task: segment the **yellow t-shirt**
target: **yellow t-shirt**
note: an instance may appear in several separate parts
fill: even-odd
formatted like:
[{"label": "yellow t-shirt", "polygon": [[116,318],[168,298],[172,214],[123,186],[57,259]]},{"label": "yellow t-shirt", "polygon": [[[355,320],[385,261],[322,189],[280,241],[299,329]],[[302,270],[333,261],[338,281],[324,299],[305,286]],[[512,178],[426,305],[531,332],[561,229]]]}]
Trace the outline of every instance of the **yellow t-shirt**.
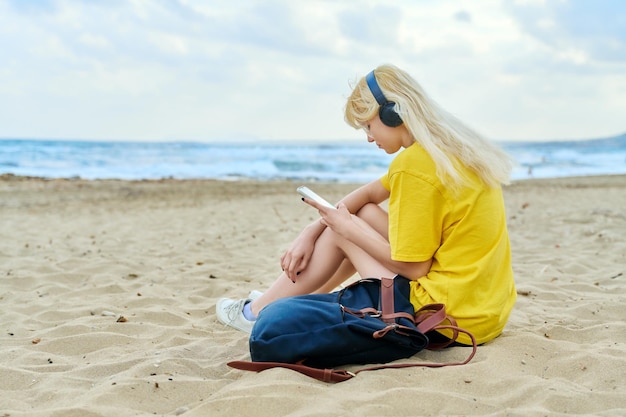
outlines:
[{"label": "yellow t-shirt", "polygon": [[[454,192],[443,186],[437,176],[434,162],[421,146],[417,143],[402,151],[391,163],[387,174],[381,178],[382,185],[390,191],[389,206],[389,238],[392,259],[407,262],[418,262],[433,259],[431,269],[427,275],[411,282],[411,301],[416,310],[429,303],[444,303],[448,314],[455,318],[460,327],[472,332],[479,344],[493,339],[502,332],[516,299],[505,211],[501,187],[489,188],[472,172],[465,168],[460,168],[462,174],[468,178],[469,184]],[[471,344],[471,339],[461,332],[457,340],[461,343]],[[451,336],[451,332],[442,330],[442,335]]]}]

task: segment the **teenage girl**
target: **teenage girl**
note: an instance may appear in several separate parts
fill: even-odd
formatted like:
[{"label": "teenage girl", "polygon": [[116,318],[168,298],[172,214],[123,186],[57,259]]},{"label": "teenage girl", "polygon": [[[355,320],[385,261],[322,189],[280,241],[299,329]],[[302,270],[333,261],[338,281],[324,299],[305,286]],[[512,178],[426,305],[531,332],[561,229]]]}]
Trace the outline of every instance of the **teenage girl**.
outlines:
[{"label": "teenage girl", "polygon": [[[459,326],[473,333],[479,344],[493,339],[502,332],[516,299],[507,226],[501,185],[509,182],[512,161],[504,152],[437,105],[409,74],[392,65],[382,65],[363,77],[356,85],[346,104],[345,117],[348,124],[365,132],[368,140],[390,155],[398,152],[385,175],[355,190],[340,200],[335,211],[308,200],[304,200],[319,211],[320,218],[305,228],[280,259],[282,273],[265,293],[252,292],[247,299],[235,300],[224,298],[218,301],[216,309],[220,322],[249,333],[261,308],[279,298],[332,290],[356,272],[363,278],[403,276],[411,280],[411,301],[416,310],[427,304],[444,303],[448,314],[455,318]],[[457,342],[471,344],[468,335],[460,334]],[[380,205],[388,199],[388,212]]]}]

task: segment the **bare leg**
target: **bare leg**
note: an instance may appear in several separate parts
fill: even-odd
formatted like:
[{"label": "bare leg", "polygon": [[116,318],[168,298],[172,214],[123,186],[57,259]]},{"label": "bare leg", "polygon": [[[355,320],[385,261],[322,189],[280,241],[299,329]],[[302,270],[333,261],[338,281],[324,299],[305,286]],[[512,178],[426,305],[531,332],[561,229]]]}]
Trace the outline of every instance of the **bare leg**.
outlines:
[{"label": "bare leg", "polygon": [[356,269],[354,267],[348,259],[344,259],[344,260],[333,276],[321,287],[317,289],[314,293],[328,293],[334,290],[344,282],[350,278],[356,273]]},{"label": "bare leg", "polygon": [[[393,277],[394,273],[386,269],[364,251],[350,242],[335,234],[332,230],[327,228],[316,241],[309,267],[301,273],[294,284],[283,272],[262,296],[252,302],[251,309],[254,314],[258,314],[263,307],[277,299],[291,296],[331,290],[357,272],[363,277],[379,277],[384,276]],[[357,213],[358,220],[363,222],[364,227],[369,227],[387,238],[387,213],[377,205],[368,204]]]},{"label": "bare leg", "polygon": [[345,256],[334,243],[334,234],[330,229],[326,229],[317,239],[311,259],[309,263],[311,266],[302,271],[294,284],[283,271],[278,278],[263,295],[252,302],[251,307],[252,312],[256,315],[266,305],[280,298],[311,293],[324,285],[335,273],[343,262]]},{"label": "bare leg", "polygon": [[[368,204],[361,209],[357,214],[358,217],[364,221],[381,235],[388,239],[388,217],[387,212],[377,205],[373,204]],[[319,293],[327,293],[332,291],[356,273],[356,270],[349,260],[346,258],[333,276],[321,287],[314,292]]]}]

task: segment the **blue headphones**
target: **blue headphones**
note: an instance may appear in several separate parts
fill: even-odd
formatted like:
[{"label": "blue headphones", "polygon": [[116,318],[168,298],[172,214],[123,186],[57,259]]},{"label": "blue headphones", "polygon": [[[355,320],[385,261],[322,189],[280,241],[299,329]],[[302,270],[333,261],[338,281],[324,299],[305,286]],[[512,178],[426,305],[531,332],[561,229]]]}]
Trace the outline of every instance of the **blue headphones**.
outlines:
[{"label": "blue headphones", "polygon": [[369,88],[379,105],[379,117],[383,124],[390,127],[399,127],[403,122],[401,118],[394,108],[395,103],[387,100],[378,84],[373,70],[368,74],[366,76],[366,81]]}]

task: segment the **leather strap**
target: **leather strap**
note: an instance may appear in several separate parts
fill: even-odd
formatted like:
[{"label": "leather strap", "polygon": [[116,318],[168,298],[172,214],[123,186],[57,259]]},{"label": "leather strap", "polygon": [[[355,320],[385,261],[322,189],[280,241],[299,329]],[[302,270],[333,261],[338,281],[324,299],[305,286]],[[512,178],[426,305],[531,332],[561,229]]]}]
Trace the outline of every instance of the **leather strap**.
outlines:
[{"label": "leather strap", "polygon": [[[353,310],[342,305],[340,307],[344,313],[348,313],[357,317],[362,318],[368,315],[372,317],[378,317],[382,318],[383,314],[378,310],[374,308],[365,308],[358,310]],[[414,323],[414,316],[408,313],[404,312],[397,312],[392,314],[387,314],[386,317],[392,319],[391,324],[395,323],[395,318],[405,318]]]},{"label": "leather strap", "polygon": [[358,310],[353,310],[349,308],[342,305],[340,305],[341,310],[345,313],[348,313],[354,316],[361,318],[365,317],[367,315],[374,317],[380,317],[382,313],[378,310],[374,308],[365,308]]},{"label": "leather strap", "polygon": [[392,319],[391,323],[393,324],[394,323],[396,318],[405,318],[411,321],[412,322],[414,322],[414,316],[408,313],[404,312],[397,312],[395,313],[389,314],[381,316],[382,317],[386,317]]},{"label": "leather strap", "polygon": [[380,296],[382,316],[381,317],[382,321],[388,324],[392,324],[395,323],[395,318],[398,316],[395,316],[394,293],[394,278],[387,278],[383,277],[381,280],[381,287]]},{"label": "leather strap", "polygon": [[405,318],[413,322],[415,321],[415,317],[409,313],[403,312],[395,312],[394,289],[395,278],[383,278],[380,279],[381,292],[380,290],[380,310],[370,307],[365,308],[358,310],[353,310],[341,305],[343,311],[358,317],[364,317],[365,315],[369,315],[375,317],[379,316],[382,321],[390,325],[394,325],[397,318]]},{"label": "leather strap", "polygon": [[444,304],[429,304],[419,309],[415,314],[415,322],[418,328],[422,333],[426,333],[434,329],[438,325],[446,321],[447,317]]},{"label": "leather strap", "polygon": [[261,362],[239,361],[233,361],[226,364],[230,367],[242,370],[260,372],[269,369],[278,367],[293,370],[323,382],[341,382],[350,379],[357,374],[350,372],[344,370],[324,369],[315,368],[299,364],[295,364],[275,362]]}]

